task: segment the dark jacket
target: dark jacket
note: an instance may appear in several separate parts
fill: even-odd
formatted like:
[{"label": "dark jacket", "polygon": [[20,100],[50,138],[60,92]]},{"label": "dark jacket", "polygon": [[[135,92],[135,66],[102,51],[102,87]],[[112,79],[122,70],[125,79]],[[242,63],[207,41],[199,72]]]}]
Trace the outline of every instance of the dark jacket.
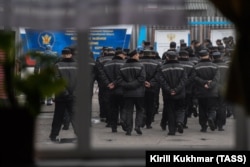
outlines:
[{"label": "dark jacket", "polygon": [[183,66],[186,71],[187,76],[186,87],[186,94],[192,94],[193,86],[194,84],[193,83],[195,75],[194,70],[194,62],[193,64],[190,60],[189,62],[189,59],[179,59],[180,64]]},{"label": "dark jacket", "polygon": [[96,62],[97,78],[98,83],[99,87],[103,87],[106,88],[109,83],[109,81],[104,71],[104,64],[108,62],[109,61],[111,61],[114,56],[112,55],[105,55],[107,56],[102,56],[97,59]]},{"label": "dark jacket", "polygon": [[75,96],[75,91],[77,83],[77,64],[75,60],[71,58],[64,58],[59,62],[55,64],[56,74],[56,76],[55,77],[59,79],[60,78],[64,79],[66,81],[66,85],[64,91],[63,90],[60,94],[56,95],[55,100],[58,101],[62,101],[73,100]]},{"label": "dark jacket", "polygon": [[[180,99],[185,98],[185,86],[187,78],[186,72],[183,66],[176,60],[170,60],[161,66],[159,73],[160,76],[159,77],[162,89],[163,92],[166,97],[166,98],[173,99]],[[173,90],[176,92],[176,95],[172,96],[171,93],[172,89]]]},{"label": "dark jacket", "polygon": [[[208,59],[204,60],[201,60],[198,64],[194,66],[195,72],[195,78],[196,88],[195,93],[198,98],[214,97],[218,97],[218,82],[220,78],[220,74],[218,68],[219,67]],[[207,89],[203,86],[209,81],[207,80],[212,80],[212,81],[209,85],[209,86],[211,88]]]},{"label": "dark jacket", "polygon": [[115,84],[115,88],[111,90],[110,91],[111,94],[121,95],[123,93],[122,88],[122,87],[117,84],[117,79],[119,75],[119,71],[121,67],[122,66],[124,65],[126,60],[124,60],[121,58],[117,56],[116,56],[111,60],[113,61],[108,61],[108,62],[104,64],[104,71],[110,83],[114,83]]},{"label": "dark jacket", "polygon": [[123,90],[124,97],[144,97],[145,91],[144,83],[146,78],[145,67],[139,61],[132,59],[128,59],[125,64],[121,67],[119,75],[117,84],[121,86],[122,86]]},{"label": "dark jacket", "polygon": [[198,57],[194,56],[191,57],[190,55],[189,59],[190,63],[191,61],[195,66],[200,60]]},{"label": "dark jacket", "polygon": [[162,60],[165,61],[167,56],[167,52],[172,51],[176,52],[178,51],[174,48],[171,48],[169,49],[165,52],[164,52],[162,56]]},{"label": "dark jacket", "polygon": [[96,64],[95,60],[91,57],[89,59],[88,65],[89,63],[90,73],[90,93],[91,97],[93,95],[93,91],[94,83],[97,79],[97,73]]},{"label": "dark jacket", "polygon": [[220,59],[216,59],[212,62],[214,63],[218,66],[220,75],[220,78],[218,82],[219,86],[219,89],[223,88],[223,86],[226,82],[226,78],[228,74],[228,71],[229,67],[227,63]]},{"label": "dark jacket", "polygon": [[145,56],[140,59],[140,62],[144,65],[146,74],[146,81],[148,81],[150,83],[151,87],[149,88],[145,87],[146,91],[151,92],[155,92],[157,91],[158,83],[157,77],[157,73],[160,67],[160,65],[158,61],[154,59],[151,58],[153,57]]}]

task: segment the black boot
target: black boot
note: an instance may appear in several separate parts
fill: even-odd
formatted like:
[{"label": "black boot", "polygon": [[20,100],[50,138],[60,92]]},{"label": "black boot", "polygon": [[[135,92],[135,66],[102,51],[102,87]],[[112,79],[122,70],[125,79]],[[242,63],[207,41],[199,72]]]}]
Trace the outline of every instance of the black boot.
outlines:
[{"label": "black boot", "polygon": [[131,131],[129,130],[127,130],[126,134],[127,136],[131,136]]},{"label": "black boot", "polygon": [[179,133],[183,133],[183,127],[182,123],[178,122],[180,123],[177,123],[177,130]]},{"label": "black boot", "polygon": [[137,127],[134,129],[138,135],[142,135],[142,131],[141,131],[140,127]]},{"label": "black boot", "polygon": [[216,126],[213,120],[214,119],[209,118],[208,120],[208,124],[211,130],[214,131],[216,128]]}]

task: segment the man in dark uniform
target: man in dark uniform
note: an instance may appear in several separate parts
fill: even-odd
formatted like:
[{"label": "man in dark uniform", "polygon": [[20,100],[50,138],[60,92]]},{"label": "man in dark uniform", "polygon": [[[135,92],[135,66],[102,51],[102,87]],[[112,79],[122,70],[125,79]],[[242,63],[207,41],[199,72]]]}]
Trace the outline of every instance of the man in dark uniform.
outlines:
[{"label": "man in dark uniform", "polygon": [[195,56],[198,57],[199,57],[199,52],[204,49],[206,49],[202,44],[201,42],[197,41],[195,41],[194,44],[194,48],[193,48]]},{"label": "man in dark uniform", "polygon": [[146,118],[145,122],[147,130],[152,128],[151,123],[152,123],[153,115],[155,112],[155,100],[157,91],[158,83],[156,76],[157,78],[157,73],[160,66],[158,62],[154,59],[153,54],[154,51],[150,50],[144,50],[143,52],[143,56],[140,60],[143,65],[144,65],[146,74],[145,89],[146,87],[144,100],[145,108],[145,114]]},{"label": "man in dark uniform", "polygon": [[168,60],[166,63],[164,63],[160,70],[159,76],[161,85],[162,85],[162,90],[165,95],[164,104],[166,108],[167,115],[168,119],[168,127],[169,131],[168,135],[175,135],[176,131],[176,127],[179,133],[183,133],[183,127],[185,112],[185,88],[187,77],[186,72],[183,66],[178,62],[177,57],[177,53],[173,51],[169,51],[167,54]]},{"label": "man in dark uniform", "polygon": [[170,42],[170,47],[167,51],[163,53],[162,58],[162,60],[166,61],[164,60],[166,60],[167,52],[169,51],[173,51],[177,52],[176,46],[176,42],[172,42],[174,41]]},{"label": "man in dark uniform", "polygon": [[199,57],[195,56],[194,51],[191,47],[187,47],[185,50],[189,53],[189,61],[191,61],[194,65],[198,63],[199,61]]},{"label": "man in dark uniform", "polygon": [[[154,122],[154,119],[155,115],[159,113],[158,109],[159,110],[160,103],[159,99],[160,101],[160,88],[161,90],[160,85],[160,84],[158,81],[157,84],[155,87],[156,93],[155,92],[154,103],[154,110],[153,117],[152,121]],[[161,66],[162,65],[162,61],[161,57],[160,57],[158,52],[157,51],[153,51],[152,53],[155,61]]]},{"label": "man in dark uniform", "polygon": [[193,83],[194,75],[195,75],[193,67],[195,65],[190,61],[189,60],[189,54],[188,52],[184,50],[180,50],[179,55],[179,61],[182,65],[186,71],[187,75],[186,88],[185,107],[185,115],[184,124],[184,128],[188,128],[187,123],[188,116],[192,114],[193,110]]},{"label": "man in dark uniform", "polygon": [[[213,52],[212,55],[214,59],[213,63],[214,63],[218,66],[220,74],[220,78],[218,83],[219,85],[219,90],[221,90],[222,89],[224,84],[225,84],[229,66],[222,60],[221,53],[219,52]],[[226,123],[226,115],[227,105],[224,98],[223,97],[221,93],[219,93],[218,102],[217,114],[216,119],[216,125],[218,126],[218,130],[220,131],[224,131],[223,127]]]},{"label": "man in dark uniform", "polygon": [[204,40],[203,43],[203,47],[206,48],[211,48],[213,45],[210,39],[208,39],[208,38]]},{"label": "man in dark uniform", "polygon": [[142,125],[144,109],[144,103],[145,85],[144,87],[146,77],[145,68],[139,61],[139,55],[137,51],[133,50],[128,54],[129,58],[123,66],[121,67],[118,81],[118,85],[119,85],[123,88],[124,102],[124,111],[126,114],[126,123],[127,129],[126,135],[131,135],[132,130],[133,126],[133,116],[134,106],[136,105],[135,129],[134,130],[141,136],[142,132],[140,128]]},{"label": "man in dark uniform", "polygon": [[151,44],[150,41],[143,41],[143,44],[142,49],[145,50],[150,50],[151,45],[150,47]]},{"label": "man in dark uniform", "polygon": [[63,91],[59,94],[55,96],[55,106],[53,119],[51,132],[49,138],[53,141],[57,141],[57,139],[56,139],[59,134],[63,121],[63,119],[65,112],[68,112],[70,119],[71,122],[75,132],[77,134],[75,127],[74,121],[72,120],[74,112],[75,112],[75,91],[77,83],[77,63],[72,57],[71,51],[68,49],[63,49],[62,51],[63,59],[59,62],[55,64],[56,72],[56,78],[61,78],[65,80],[67,84],[64,91]]},{"label": "man in dark uniform", "polygon": [[195,77],[196,97],[198,98],[199,108],[199,123],[201,127],[201,132],[206,132],[207,130],[207,121],[211,130],[214,131],[216,128],[215,123],[217,106],[218,90],[218,82],[220,78],[220,74],[217,65],[211,62],[209,54],[206,50],[201,50],[199,53],[201,59],[199,63],[198,64],[194,66],[195,72]]},{"label": "man in dark uniform", "polygon": [[[197,109],[198,107],[198,102],[197,98],[196,98],[194,93],[196,88],[195,87],[194,85],[192,88],[192,110],[188,115],[188,117],[191,117],[193,113],[194,118],[195,117],[199,116],[198,115]],[[189,55],[189,61],[193,63],[195,66],[200,60],[200,58],[196,56],[195,57],[194,50],[190,47],[188,47],[184,50],[188,51]]]},{"label": "man in dark uniform", "polygon": [[106,119],[107,124],[106,127],[110,127],[111,125],[109,121],[110,117],[110,112],[109,103],[110,105],[109,98],[109,91],[107,86],[109,83],[109,81],[105,73],[104,72],[103,67],[106,62],[111,61],[115,54],[115,53],[114,49],[110,48],[104,48],[103,53],[96,61],[97,79],[99,88],[98,97],[100,108],[100,117],[101,121],[104,121]]},{"label": "man in dark uniform", "polygon": [[117,132],[117,126],[119,115],[120,113],[121,123],[123,130],[126,130],[125,125],[125,116],[123,110],[124,104],[123,95],[123,91],[121,86],[117,85],[117,80],[119,73],[120,68],[124,65],[126,56],[126,53],[120,50],[118,50],[112,60],[104,64],[104,71],[106,74],[108,78],[110,83],[108,85],[109,90],[110,94],[110,98],[111,120],[110,120],[112,131],[113,133]]},{"label": "man in dark uniform", "polygon": [[219,46],[223,46],[223,44],[221,40],[222,39],[218,39],[216,40],[216,44],[219,48]]}]

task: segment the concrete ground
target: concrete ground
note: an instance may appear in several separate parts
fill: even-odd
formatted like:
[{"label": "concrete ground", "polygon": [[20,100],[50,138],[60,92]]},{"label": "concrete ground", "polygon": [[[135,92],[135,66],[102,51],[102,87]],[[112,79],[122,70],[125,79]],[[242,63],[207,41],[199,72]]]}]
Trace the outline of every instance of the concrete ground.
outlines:
[{"label": "concrete ground", "polygon": [[[160,121],[162,114],[162,99],[160,99],[160,105],[159,114],[156,115],[155,120],[152,125],[154,127],[151,129],[142,128],[143,135],[139,136],[133,131],[131,136],[126,136],[124,131],[118,126],[118,133],[112,133],[110,128],[105,127],[106,123],[100,121],[98,116],[99,112],[98,98],[96,89],[95,88],[93,99],[93,106],[91,134],[92,138],[91,137],[92,148],[142,148],[146,150],[148,148],[158,148],[197,149],[233,149],[235,141],[235,120],[231,117],[227,119],[227,123],[225,127],[225,131],[217,131],[219,130],[212,131],[208,128],[207,134],[200,132],[200,127],[198,123],[198,118],[193,117],[188,119],[188,129],[184,129],[184,133],[179,135],[178,131],[175,136],[167,136],[168,131],[162,131],[160,127]],[[43,112],[39,116],[37,120],[35,145],[37,149],[44,148],[71,148],[76,146],[76,143],[64,143],[60,144],[51,142],[49,139],[49,134],[51,129],[51,125],[53,116],[54,105],[50,106],[43,105]],[[71,125],[69,130],[63,130],[59,133],[61,138],[75,138]]]}]

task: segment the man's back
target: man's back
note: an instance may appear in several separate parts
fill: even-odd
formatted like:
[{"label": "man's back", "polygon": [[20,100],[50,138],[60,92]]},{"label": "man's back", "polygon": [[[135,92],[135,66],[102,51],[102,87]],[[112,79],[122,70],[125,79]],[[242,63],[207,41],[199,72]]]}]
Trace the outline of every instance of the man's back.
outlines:
[{"label": "man's back", "polygon": [[77,81],[77,64],[74,59],[67,59],[65,58],[61,61],[55,64],[57,72],[56,74],[56,78],[63,78],[66,82],[66,87],[63,93],[61,94],[68,95],[74,95],[75,89],[76,89]]},{"label": "man's back", "polygon": [[124,96],[129,97],[143,97],[144,95],[145,88],[144,86],[145,78],[146,76],[144,67],[139,61],[132,59],[128,59],[125,64],[121,67],[120,72],[120,77],[119,82],[122,87],[123,87],[124,92]]},{"label": "man's back", "polygon": [[[169,98],[175,98],[173,99],[180,98],[184,98],[185,96],[185,83],[187,78],[185,70],[183,66],[176,60],[170,60],[166,63],[162,65],[164,66],[161,67],[160,81],[162,85],[162,88],[165,94]],[[171,91],[175,91],[176,92],[176,96],[171,96]]]},{"label": "man's back", "polygon": [[[196,84],[196,93],[197,97],[217,97],[218,95],[218,81],[220,77],[220,75],[218,71],[218,66],[210,61],[209,59],[203,59],[205,60],[201,60],[198,64],[194,66],[195,72],[195,79],[194,77]],[[205,88],[204,85],[207,84],[209,85],[209,88]]]}]

